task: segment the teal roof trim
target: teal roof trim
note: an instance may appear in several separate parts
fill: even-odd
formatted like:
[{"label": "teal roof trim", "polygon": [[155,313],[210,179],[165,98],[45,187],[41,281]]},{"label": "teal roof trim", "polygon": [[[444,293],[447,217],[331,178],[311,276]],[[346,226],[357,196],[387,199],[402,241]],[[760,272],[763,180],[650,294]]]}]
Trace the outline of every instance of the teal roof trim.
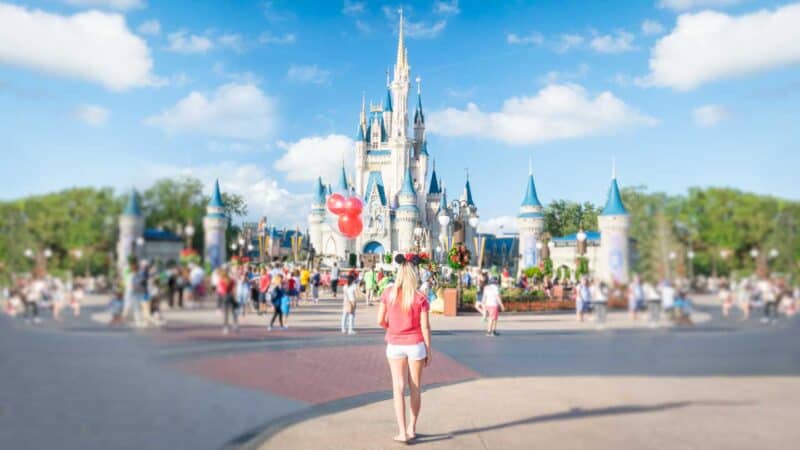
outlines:
[{"label": "teal roof trim", "polygon": [[128,216],[133,216],[138,217],[142,216],[142,213],[140,205],[139,196],[136,190],[132,190],[129,196],[127,204],[125,210],[123,211],[123,215]]},{"label": "teal roof trim", "polygon": [[390,156],[392,151],[388,150],[368,150],[367,153],[368,155],[381,156]]},{"label": "teal roof trim", "polygon": [[521,205],[522,206],[529,206],[527,207],[537,206],[541,207],[542,206],[538,198],[535,186],[534,178],[532,174],[529,177],[525,197]]},{"label": "teal roof trim", "polygon": [[215,180],[214,188],[211,199],[208,206],[220,208],[224,208],[224,203],[223,203],[218,180]]},{"label": "teal roof trim", "polygon": [[338,187],[337,187],[340,192],[348,192],[349,190],[349,184],[347,180],[346,172],[344,166],[342,166],[340,178]]},{"label": "teal roof trim", "polygon": [[627,211],[622,201],[620,191],[616,179],[612,179],[611,185],[609,191],[607,201],[601,215],[605,216],[620,215],[627,215]]},{"label": "teal roof trim", "polygon": [[432,171],[430,186],[429,190],[429,194],[437,194],[441,193],[435,170]]},{"label": "teal roof trim", "polygon": [[322,182],[322,178],[319,176],[317,185],[315,188],[315,203],[320,204],[325,204],[326,200],[326,191],[325,187]]},{"label": "teal roof trim", "polygon": [[392,104],[391,93],[390,89],[387,88],[386,99],[384,105],[383,111],[386,112],[392,112],[393,110]]},{"label": "teal roof trim", "polygon": [[528,212],[524,213],[521,213],[516,216],[519,218],[542,218],[544,217],[542,213],[534,212]]},{"label": "teal roof trim", "polygon": [[382,176],[380,171],[374,171],[370,172],[365,193],[364,202],[368,201],[375,186],[377,189],[379,198],[383,206],[387,206],[387,201],[385,192],[385,188],[383,183]]},{"label": "teal roof trim", "polygon": [[466,201],[468,206],[475,206],[472,195],[471,188],[469,180],[467,180],[465,186]]},{"label": "teal roof trim", "polygon": [[411,167],[407,168],[407,169],[403,185],[400,192],[403,194],[416,195],[416,192],[413,185],[413,176],[411,172]]},{"label": "teal roof trim", "polygon": [[417,110],[415,113],[415,120],[419,119],[420,122],[424,124],[425,120],[422,106],[421,101],[421,95],[422,94],[418,95],[418,101]]},{"label": "teal roof trim", "polygon": [[356,139],[359,142],[365,141],[365,137],[363,132],[363,128],[359,123]]}]

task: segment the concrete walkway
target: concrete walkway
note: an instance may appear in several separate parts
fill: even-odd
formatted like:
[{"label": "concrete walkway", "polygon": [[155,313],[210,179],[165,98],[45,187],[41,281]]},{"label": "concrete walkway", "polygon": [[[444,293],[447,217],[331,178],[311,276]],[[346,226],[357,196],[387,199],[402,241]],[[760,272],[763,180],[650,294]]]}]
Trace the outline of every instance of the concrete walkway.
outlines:
[{"label": "concrete walkway", "polygon": [[[635,322],[630,318],[627,312],[616,311],[608,313],[606,321],[602,326],[589,319],[581,323],[577,321],[573,313],[565,312],[532,313],[526,312],[501,314],[497,331],[591,331],[599,329],[618,330],[652,328],[642,313]],[[316,304],[303,302],[300,307],[293,308],[290,320],[291,328],[315,330],[334,330],[340,328],[341,300],[327,298]],[[169,324],[200,325],[221,325],[222,319],[221,313],[214,308],[170,310],[164,306],[164,316]],[[478,313],[467,313],[456,317],[449,317],[433,314],[431,318],[432,329],[438,331],[480,331],[486,327]],[[368,307],[363,303],[359,303],[356,315],[356,326],[357,330],[374,331],[380,330],[376,323],[377,306]],[[254,313],[250,313],[241,320],[246,325],[266,325],[269,316],[259,316]],[[710,315],[697,310],[693,315],[693,322],[700,324],[710,320]],[[111,317],[107,312],[101,312],[91,316],[96,322],[107,323]],[[714,302],[714,298],[698,297],[697,305],[710,304]],[[656,327],[667,328],[673,325],[663,317]]]},{"label": "concrete walkway", "polygon": [[[796,426],[798,402],[800,398],[800,380],[796,377],[676,378],[632,377],[520,377],[483,379],[428,390],[423,395],[423,405],[416,444],[428,449],[526,449],[549,448],[588,449],[614,448],[619,449],[667,448],[672,449],[792,449],[800,439],[800,429]],[[397,432],[391,402],[386,400],[338,413],[318,417],[286,428],[262,443],[260,449],[396,449],[399,445],[390,440]]]}]

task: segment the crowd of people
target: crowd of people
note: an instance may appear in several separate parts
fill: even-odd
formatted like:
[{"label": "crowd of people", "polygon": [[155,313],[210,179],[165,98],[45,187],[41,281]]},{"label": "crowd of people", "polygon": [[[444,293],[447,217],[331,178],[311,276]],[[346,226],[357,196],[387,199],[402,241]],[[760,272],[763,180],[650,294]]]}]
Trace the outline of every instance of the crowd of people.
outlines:
[{"label": "crowd of people", "polygon": [[80,316],[81,303],[84,298],[88,279],[80,278],[67,278],[65,282],[60,278],[48,274],[42,270],[38,270],[36,274],[19,276],[14,278],[10,286],[4,289],[3,297],[7,299],[5,307],[7,315],[14,316],[22,315],[30,323],[41,323],[40,309],[51,309],[54,320],[61,320],[64,310],[70,310],[74,316]]}]

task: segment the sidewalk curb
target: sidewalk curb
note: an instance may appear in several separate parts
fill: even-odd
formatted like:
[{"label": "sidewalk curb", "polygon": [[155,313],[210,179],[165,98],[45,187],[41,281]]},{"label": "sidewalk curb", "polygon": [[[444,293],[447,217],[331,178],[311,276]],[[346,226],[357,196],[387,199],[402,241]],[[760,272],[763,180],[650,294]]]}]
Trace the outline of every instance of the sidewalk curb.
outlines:
[{"label": "sidewalk curb", "polygon": [[[225,450],[257,450],[270,441],[272,437],[285,429],[302,422],[360,407],[370,404],[392,399],[392,391],[377,391],[337,400],[306,408],[296,412],[278,418],[242,434],[232,439],[221,448]],[[452,386],[477,380],[483,377],[474,377],[450,383],[437,383],[424,386],[423,392],[445,386]]]}]

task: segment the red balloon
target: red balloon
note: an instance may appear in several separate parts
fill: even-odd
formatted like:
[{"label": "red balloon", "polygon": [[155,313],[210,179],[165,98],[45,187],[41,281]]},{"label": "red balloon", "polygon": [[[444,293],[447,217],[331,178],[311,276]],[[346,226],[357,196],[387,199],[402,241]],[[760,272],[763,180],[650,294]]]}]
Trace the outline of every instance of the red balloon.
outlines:
[{"label": "red balloon", "polygon": [[327,202],[327,207],[329,211],[335,215],[340,215],[344,212],[345,202],[345,198],[341,194],[337,193],[333,193],[328,197]]},{"label": "red balloon", "polygon": [[339,230],[346,238],[354,239],[359,236],[363,228],[363,223],[359,215],[349,215],[345,214],[340,216],[339,215],[338,224]]},{"label": "red balloon", "polygon": [[355,196],[351,196],[346,199],[344,203],[344,214],[352,216],[358,216],[362,214],[363,208],[363,202],[359,197]]}]

